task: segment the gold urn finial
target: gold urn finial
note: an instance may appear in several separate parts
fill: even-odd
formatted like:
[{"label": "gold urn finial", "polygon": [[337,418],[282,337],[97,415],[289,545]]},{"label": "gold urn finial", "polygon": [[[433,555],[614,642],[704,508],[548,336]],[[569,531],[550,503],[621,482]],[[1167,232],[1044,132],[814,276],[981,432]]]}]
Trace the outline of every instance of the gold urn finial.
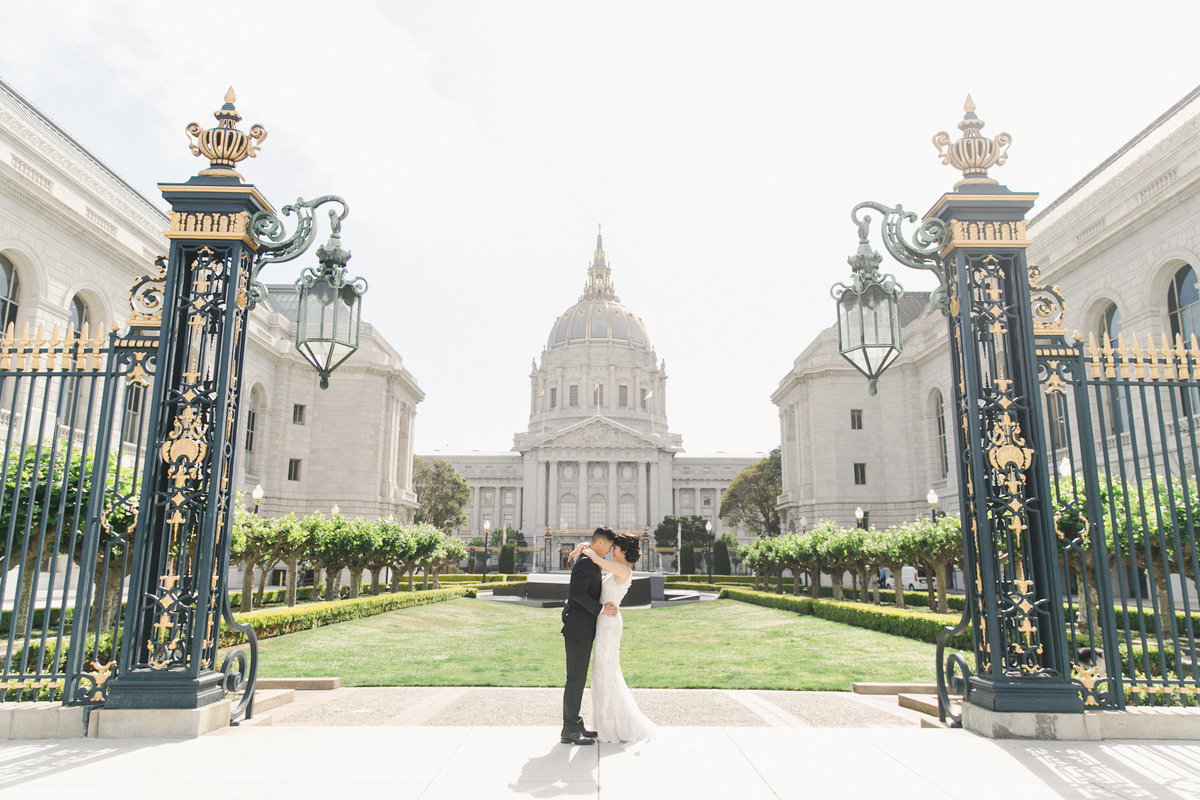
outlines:
[{"label": "gold urn finial", "polygon": [[982,136],[980,132],[985,123],[975,113],[975,105],[969,93],[964,103],[964,116],[957,126],[962,132],[962,139],[952,142],[947,132],[939,132],[933,138],[933,143],[943,163],[962,171],[963,178],[954,185],[955,190],[964,185],[998,185],[997,181],[987,176],[989,167],[1003,165],[1007,159],[1007,150],[1013,138],[1007,133],[1000,133],[993,139]]},{"label": "gold urn finial", "polygon": [[219,125],[203,130],[198,123],[193,122],[187,126],[186,131],[189,137],[189,149],[195,156],[202,156],[210,160],[210,167],[199,172],[199,176],[213,176],[243,178],[235,168],[238,162],[255,156],[268,132],[262,125],[254,124],[247,133],[235,127],[242,118],[235,108],[236,95],[231,85],[224,96],[224,105],[213,114]]}]

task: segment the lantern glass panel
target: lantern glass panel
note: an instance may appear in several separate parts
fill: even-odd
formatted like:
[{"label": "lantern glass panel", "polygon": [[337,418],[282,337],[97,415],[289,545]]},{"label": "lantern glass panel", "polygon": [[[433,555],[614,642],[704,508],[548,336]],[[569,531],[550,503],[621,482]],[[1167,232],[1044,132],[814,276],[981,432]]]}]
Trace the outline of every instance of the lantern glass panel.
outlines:
[{"label": "lantern glass panel", "polygon": [[894,293],[877,284],[871,284],[859,295],[852,291],[845,291],[838,302],[839,341],[841,354],[857,369],[869,378],[878,377],[895,359],[901,351],[901,336],[898,303]]},{"label": "lantern glass panel", "polygon": [[312,287],[301,290],[300,307],[297,331],[297,348],[320,371],[330,372],[358,349],[360,304],[358,293],[349,285],[335,289],[326,278],[319,278]]}]

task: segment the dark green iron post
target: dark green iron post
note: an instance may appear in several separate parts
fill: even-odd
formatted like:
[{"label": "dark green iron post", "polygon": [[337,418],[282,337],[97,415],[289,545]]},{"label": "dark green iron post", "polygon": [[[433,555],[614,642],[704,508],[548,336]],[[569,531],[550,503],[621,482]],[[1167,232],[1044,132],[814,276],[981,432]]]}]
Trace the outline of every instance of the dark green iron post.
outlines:
[{"label": "dark green iron post", "polygon": [[225,698],[227,681],[216,661],[222,610],[225,598],[237,423],[254,253],[258,246],[251,236],[251,217],[272,208],[253,186],[245,184],[234,166],[253,153],[267,133],[257,125],[247,135],[234,127],[239,119],[231,89],[224,106],[215,113],[219,127],[202,131],[194,123],[188,130],[198,139],[192,150],[209,158],[212,165],[184,184],[159,185],[171,207],[170,252],[164,283],[163,310],[144,473],[136,531],[121,660],[107,702],[107,708],[199,708]]}]

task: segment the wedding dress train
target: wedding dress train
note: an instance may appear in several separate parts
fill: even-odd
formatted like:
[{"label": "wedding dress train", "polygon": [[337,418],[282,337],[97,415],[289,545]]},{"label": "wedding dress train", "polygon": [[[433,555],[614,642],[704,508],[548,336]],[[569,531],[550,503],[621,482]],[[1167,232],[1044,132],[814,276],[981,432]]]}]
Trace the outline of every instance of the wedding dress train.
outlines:
[{"label": "wedding dress train", "polygon": [[[620,647],[623,628],[622,615],[609,617],[602,614],[598,618],[594,643],[591,688],[592,720],[601,742],[630,742],[644,740],[654,737],[656,726],[641,713],[623,677],[620,666]],[[600,600],[602,604],[612,602],[618,609],[632,581],[632,576],[623,584],[617,584],[611,573],[604,572]]]}]

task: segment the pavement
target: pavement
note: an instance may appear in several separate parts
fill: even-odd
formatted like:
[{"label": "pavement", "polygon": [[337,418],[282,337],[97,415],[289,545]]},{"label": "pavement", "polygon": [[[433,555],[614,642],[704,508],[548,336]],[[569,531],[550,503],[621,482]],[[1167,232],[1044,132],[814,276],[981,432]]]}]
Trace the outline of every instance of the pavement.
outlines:
[{"label": "pavement", "polygon": [[[0,798],[106,797],[114,793],[192,798],[304,798],[357,797],[483,800],[487,798],[671,798],[735,800],[824,797],[941,800],[948,798],[1200,798],[1200,742],[1132,741],[1068,742],[988,740],[960,730],[921,728],[907,710],[888,708],[896,700],[827,693],[676,691],[641,690],[635,693],[649,715],[662,725],[657,738],[645,744],[578,747],[558,743],[557,727],[546,720],[556,689],[355,689],[304,693],[296,702],[264,714],[255,724],[229,728],[195,740],[104,740],[14,741],[0,744]],[[496,724],[508,713],[540,715],[539,724]]]}]

